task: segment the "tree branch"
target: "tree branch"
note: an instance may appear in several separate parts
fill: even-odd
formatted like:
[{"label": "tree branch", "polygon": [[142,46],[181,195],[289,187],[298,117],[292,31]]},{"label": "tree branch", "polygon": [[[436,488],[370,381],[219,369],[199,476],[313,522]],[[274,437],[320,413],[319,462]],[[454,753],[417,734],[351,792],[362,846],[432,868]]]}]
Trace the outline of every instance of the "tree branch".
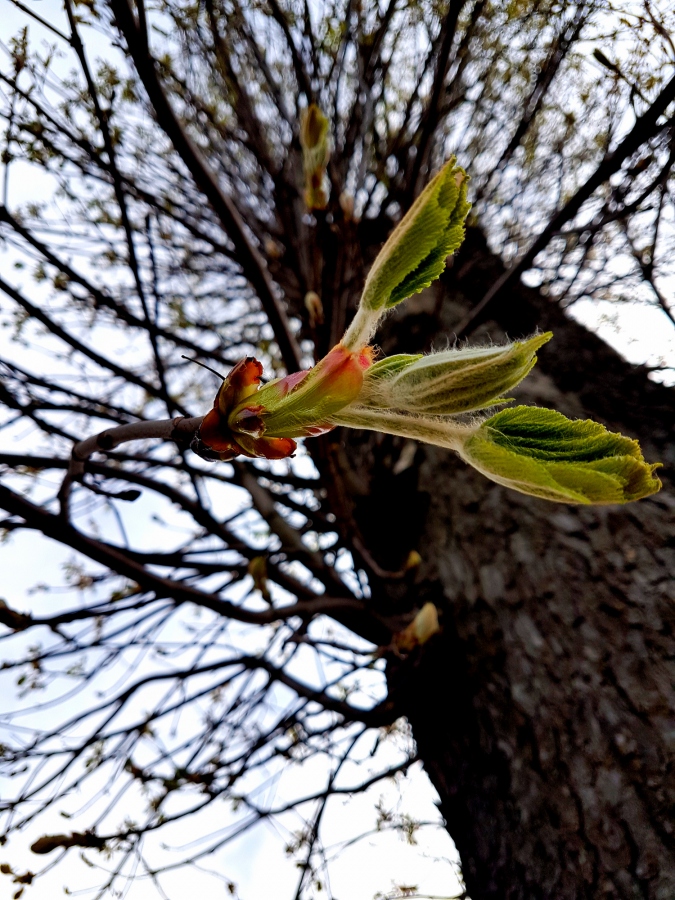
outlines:
[{"label": "tree branch", "polygon": [[658,121],[675,99],[675,75],[666,85],[646,112],[637,119],[632,129],[613,151],[608,153],[589,178],[551,219],[523,256],[499,277],[475,307],[458,324],[454,330],[457,338],[465,336],[485,320],[490,309],[522,274],[529,269],[539,253],[546,248],[550,240],[578,213],[582,206],[602,184],[606,182],[637,149],[668,123],[659,126]]},{"label": "tree branch", "polygon": [[301,352],[294,336],[286,313],[262,257],[247,235],[239,214],[231,198],[225,194],[196,146],[175,113],[158,78],[155,61],[141,36],[128,0],[109,0],[118,26],[126,41],[128,49],[154,110],[158,123],[167,135],[200,189],[204,192],[234,245],[241,266],[245,276],[254,288],[273,329],[286,369],[293,371],[301,369]]}]

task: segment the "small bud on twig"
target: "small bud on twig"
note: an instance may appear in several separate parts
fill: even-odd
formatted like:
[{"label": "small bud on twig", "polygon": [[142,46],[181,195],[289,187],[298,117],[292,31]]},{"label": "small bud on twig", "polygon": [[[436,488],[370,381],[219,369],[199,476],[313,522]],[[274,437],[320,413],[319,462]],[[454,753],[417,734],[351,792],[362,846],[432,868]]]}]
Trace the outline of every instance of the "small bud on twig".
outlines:
[{"label": "small bud on twig", "polygon": [[305,180],[305,202],[308,210],[320,210],[326,208],[328,201],[328,195],[325,187],[327,163],[330,156],[329,131],[329,121],[316,104],[312,103],[301,115],[300,130],[300,142],[303,153],[303,165]]}]

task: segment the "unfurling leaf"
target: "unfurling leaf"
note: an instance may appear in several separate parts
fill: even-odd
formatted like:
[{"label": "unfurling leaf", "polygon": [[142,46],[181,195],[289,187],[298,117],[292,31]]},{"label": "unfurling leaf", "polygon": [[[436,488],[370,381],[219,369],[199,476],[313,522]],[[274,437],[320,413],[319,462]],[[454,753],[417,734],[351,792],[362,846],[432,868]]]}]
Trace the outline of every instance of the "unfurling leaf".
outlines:
[{"label": "unfurling leaf", "polygon": [[590,420],[570,420],[558,412],[534,407],[519,406],[499,412],[483,423],[474,435],[468,438],[459,452],[463,459],[492,480],[521,492],[546,499],[579,504],[607,504],[624,503],[650,495],[659,490],[661,483],[654,473],[659,464],[645,463],[637,441],[609,431],[601,425]]},{"label": "unfurling leaf", "polygon": [[376,259],[367,277],[358,312],[344,339],[348,347],[355,348],[368,342],[382,313],[428,286],[439,277],[445,267],[447,257],[458,249],[464,238],[465,228],[464,223],[470,207],[467,197],[467,175],[451,158],[420,195],[393,231]]},{"label": "unfurling leaf", "polygon": [[392,233],[370,271],[363,291],[362,304],[369,309],[392,307],[431,284],[444,270],[447,257],[458,249],[464,239],[464,221],[471,207],[466,198],[467,176],[452,158],[426,187]]}]

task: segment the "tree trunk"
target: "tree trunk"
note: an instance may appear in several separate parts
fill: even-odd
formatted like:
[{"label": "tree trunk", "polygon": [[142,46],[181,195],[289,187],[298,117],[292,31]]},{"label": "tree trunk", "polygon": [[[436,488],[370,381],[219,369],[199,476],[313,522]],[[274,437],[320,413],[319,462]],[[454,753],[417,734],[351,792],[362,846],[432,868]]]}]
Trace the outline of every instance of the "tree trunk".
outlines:
[{"label": "tree trunk", "polygon": [[[675,898],[675,580],[675,494],[666,467],[662,493],[626,507],[580,508],[524,497],[487,481],[449,453],[429,446],[417,451],[416,466],[392,465],[356,514],[366,532],[373,504],[399,504],[398,527],[387,535],[370,533],[370,544],[392,568],[404,547],[401,530],[424,557],[413,589],[389,588],[392,602],[434,600],[442,613],[443,633],[408,658],[389,662],[390,691],[410,721],[421,758],[439,794],[442,813],[460,854],[468,893],[471,899]],[[518,287],[481,331],[519,337],[538,328],[554,330],[554,340],[540,352],[540,362],[518,396],[577,417],[593,416],[613,429],[639,436],[648,459],[675,464],[675,391],[655,384],[538,292]],[[473,231],[446,280],[442,314],[447,330],[500,272],[500,264]],[[400,505],[413,499],[422,516],[401,515]],[[406,350],[416,329],[413,319],[406,324]],[[417,332],[426,333],[423,311],[417,313]],[[382,441],[373,440],[376,454],[382,463]]]}]

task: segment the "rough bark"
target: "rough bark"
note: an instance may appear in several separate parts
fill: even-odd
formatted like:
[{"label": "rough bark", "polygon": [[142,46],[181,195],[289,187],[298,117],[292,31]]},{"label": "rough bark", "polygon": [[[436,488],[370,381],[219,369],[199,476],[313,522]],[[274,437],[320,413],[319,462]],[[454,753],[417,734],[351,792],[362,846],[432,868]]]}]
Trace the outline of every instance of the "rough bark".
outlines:
[{"label": "rough bark", "polygon": [[[483,479],[449,453],[435,448],[419,449],[413,465],[400,472],[401,444],[372,440],[366,451],[384,472],[356,513],[366,533],[373,507],[387,502],[398,509],[398,529],[368,537],[383,561],[395,568],[397,555],[416,545],[424,560],[412,589],[391,584],[390,601],[403,604],[432,598],[442,611],[443,633],[410,658],[389,663],[390,689],[411,722],[422,760],[438,792],[447,827],[460,852],[467,889],[472,900],[635,898],[670,900],[675,896],[675,581],[675,496],[668,472],[674,466],[675,391],[657,385],[536,291],[517,287],[482,330],[517,337],[538,328],[554,330],[555,340],[540,352],[540,365],[519,398],[552,406],[572,416],[592,416],[615,429],[639,436],[648,458],[665,462],[663,493],[626,507],[583,508],[553,504],[513,493]],[[477,233],[472,233],[448,277],[441,314],[448,329],[502,270]],[[407,350],[413,334],[423,343],[427,330],[423,311],[405,325]],[[367,458],[363,447],[352,449],[354,461]],[[402,504],[415,503],[402,517]],[[388,341],[395,344],[395,322]]]}]

